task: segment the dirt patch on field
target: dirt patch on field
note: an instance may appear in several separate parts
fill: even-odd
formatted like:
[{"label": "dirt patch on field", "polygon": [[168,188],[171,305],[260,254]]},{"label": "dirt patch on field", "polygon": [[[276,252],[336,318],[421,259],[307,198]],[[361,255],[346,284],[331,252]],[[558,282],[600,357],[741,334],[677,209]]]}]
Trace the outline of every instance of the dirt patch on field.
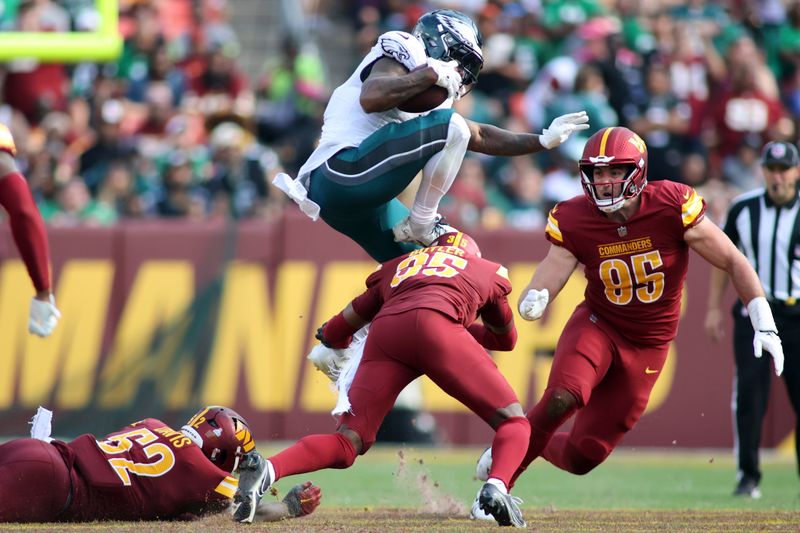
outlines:
[{"label": "dirt patch on field", "polygon": [[[137,533],[144,531],[194,532],[199,531],[248,531],[293,532],[300,531],[333,532],[477,532],[496,531],[498,526],[492,522],[467,520],[463,514],[449,516],[442,514],[442,510],[423,513],[410,509],[364,508],[344,509],[321,509],[309,517],[281,522],[246,525],[233,524],[228,516],[214,516],[198,522],[156,522],[142,523],[122,522],[79,524],[56,524],[2,525],[0,530],[48,531],[95,530]],[[690,532],[751,532],[800,531],[800,512],[774,511],[606,511],[538,510],[524,509],[529,531],[540,532],[646,532],[659,531]]]}]

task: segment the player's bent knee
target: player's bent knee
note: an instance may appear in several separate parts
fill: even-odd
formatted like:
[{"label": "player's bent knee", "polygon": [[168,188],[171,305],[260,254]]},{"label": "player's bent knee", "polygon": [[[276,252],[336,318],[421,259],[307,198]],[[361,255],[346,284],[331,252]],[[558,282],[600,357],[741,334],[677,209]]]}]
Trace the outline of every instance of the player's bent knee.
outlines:
[{"label": "player's bent knee", "polygon": [[337,430],[338,433],[348,440],[352,447],[353,453],[348,455],[346,461],[348,464],[344,467],[349,467],[354,463],[357,456],[366,452],[369,447],[365,447],[361,436],[354,430],[342,424]]},{"label": "player's bent knee", "polygon": [[493,415],[491,422],[492,427],[496,429],[500,424],[511,418],[515,418],[520,417],[524,418],[525,416],[523,409],[520,403],[516,402],[502,408],[498,408]]},{"label": "player's bent knee", "polygon": [[462,116],[457,113],[453,113],[450,119],[447,138],[447,145],[463,145],[465,149],[471,137],[470,131],[466,121]]},{"label": "player's bent knee", "polygon": [[567,451],[569,471],[574,474],[579,475],[584,475],[588,473],[603,462],[610,454],[612,449],[608,444],[594,437],[587,437],[580,439],[577,446],[570,444]]},{"label": "player's bent knee", "polygon": [[552,418],[560,418],[578,407],[578,402],[576,397],[571,393],[565,389],[559,388],[555,388],[546,390],[544,401],[545,401],[547,415]]}]

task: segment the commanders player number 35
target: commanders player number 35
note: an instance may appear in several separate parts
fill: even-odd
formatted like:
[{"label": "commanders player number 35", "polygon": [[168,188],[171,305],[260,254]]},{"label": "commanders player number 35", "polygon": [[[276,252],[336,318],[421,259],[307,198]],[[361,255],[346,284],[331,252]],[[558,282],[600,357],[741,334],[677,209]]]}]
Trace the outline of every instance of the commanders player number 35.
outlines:
[{"label": "commanders player number 35", "polygon": [[456,276],[460,271],[465,269],[468,263],[467,259],[459,256],[440,251],[432,253],[422,252],[413,253],[397,265],[395,274],[390,285],[393,288],[397,287],[403,281],[420,273],[424,276],[435,276],[449,278]]}]

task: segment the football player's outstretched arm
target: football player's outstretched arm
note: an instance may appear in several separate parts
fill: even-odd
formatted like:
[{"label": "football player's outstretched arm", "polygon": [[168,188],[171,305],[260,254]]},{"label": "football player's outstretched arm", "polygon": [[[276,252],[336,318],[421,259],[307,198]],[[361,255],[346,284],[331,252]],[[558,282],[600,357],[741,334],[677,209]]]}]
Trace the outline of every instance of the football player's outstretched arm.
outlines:
[{"label": "football player's outstretched arm", "polygon": [[0,149],[0,203],[8,214],[13,237],[34,286],[36,293],[31,302],[29,318],[29,332],[44,337],[50,336],[61,315],[55,305],[51,290],[49,246],[45,226],[25,179],[19,172],[13,157],[9,152]]},{"label": "football player's outstretched arm", "polygon": [[776,374],[781,375],[784,364],[784,355],[774,319],[757,274],[744,256],[722,230],[706,218],[684,233],[684,238],[688,245],[711,264],[726,273],[736,290],[740,299],[746,306],[755,333],[753,345],[756,358],[762,356],[762,349],[768,351],[772,356]]},{"label": "football player's outstretched arm", "polygon": [[379,287],[371,283],[368,289],[349,303],[343,310],[321,326],[318,330],[316,338],[327,347],[339,349],[348,347],[352,341],[353,334],[372,320],[382,306],[382,300]]},{"label": "football player's outstretched arm", "polygon": [[528,154],[554,148],[566,141],[575,132],[589,128],[589,119],[585,111],[576,112],[556,117],[548,128],[544,129],[541,134],[521,133],[514,132],[490,125],[467,120],[471,135],[468,147],[469,150],[490,155],[509,156],[516,156]]},{"label": "football player's outstretched arm", "polygon": [[321,501],[321,489],[310,481],[304,483],[293,487],[281,502],[265,502],[263,499],[258,505],[255,516],[255,521],[276,521],[289,518],[295,518],[311,514],[319,505]]},{"label": "football player's outstretched arm", "polygon": [[483,323],[473,323],[467,328],[471,335],[485,348],[491,350],[508,351],[513,350],[517,340],[517,333],[513,319],[513,313],[505,296],[497,300],[489,302],[480,309],[480,316]]},{"label": "football player's outstretched arm", "polygon": [[374,63],[369,74],[361,86],[360,103],[363,109],[368,113],[380,112],[389,110],[437,83],[439,76],[431,66],[409,72],[404,65],[393,59],[384,57]]},{"label": "football player's outstretched arm", "polygon": [[684,238],[689,246],[709,263],[727,274],[742,301],[746,303],[757,297],[763,297],[764,293],[759,278],[745,257],[736,247],[723,231],[706,217],[695,226],[687,230],[684,234]]},{"label": "football player's outstretched arm", "polygon": [[578,264],[577,258],[564,247],[551,244],[548,254],[535,270],[530,282],[521,293],[518,307],[521,317],[527,320],[536,320],[541,317],[551,297],[554,299],[562,289]]}]

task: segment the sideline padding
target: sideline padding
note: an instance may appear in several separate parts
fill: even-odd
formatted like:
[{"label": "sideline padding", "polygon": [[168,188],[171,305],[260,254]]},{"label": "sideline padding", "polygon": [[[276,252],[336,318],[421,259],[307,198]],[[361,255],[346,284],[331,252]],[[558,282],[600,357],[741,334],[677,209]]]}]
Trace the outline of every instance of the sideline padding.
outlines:
[{"label": "sideline padding", "polygon": [[90,32],[49,33],[39,32],[0,32],[0,62],[18,59],[35,59],[43,62],[56,63],[76,63],[84,61],[109,61],[118,57],[122,50],[122,38],[118,30],[118,8],[116,0],[96,0],[100,21],[98,31]]}]

